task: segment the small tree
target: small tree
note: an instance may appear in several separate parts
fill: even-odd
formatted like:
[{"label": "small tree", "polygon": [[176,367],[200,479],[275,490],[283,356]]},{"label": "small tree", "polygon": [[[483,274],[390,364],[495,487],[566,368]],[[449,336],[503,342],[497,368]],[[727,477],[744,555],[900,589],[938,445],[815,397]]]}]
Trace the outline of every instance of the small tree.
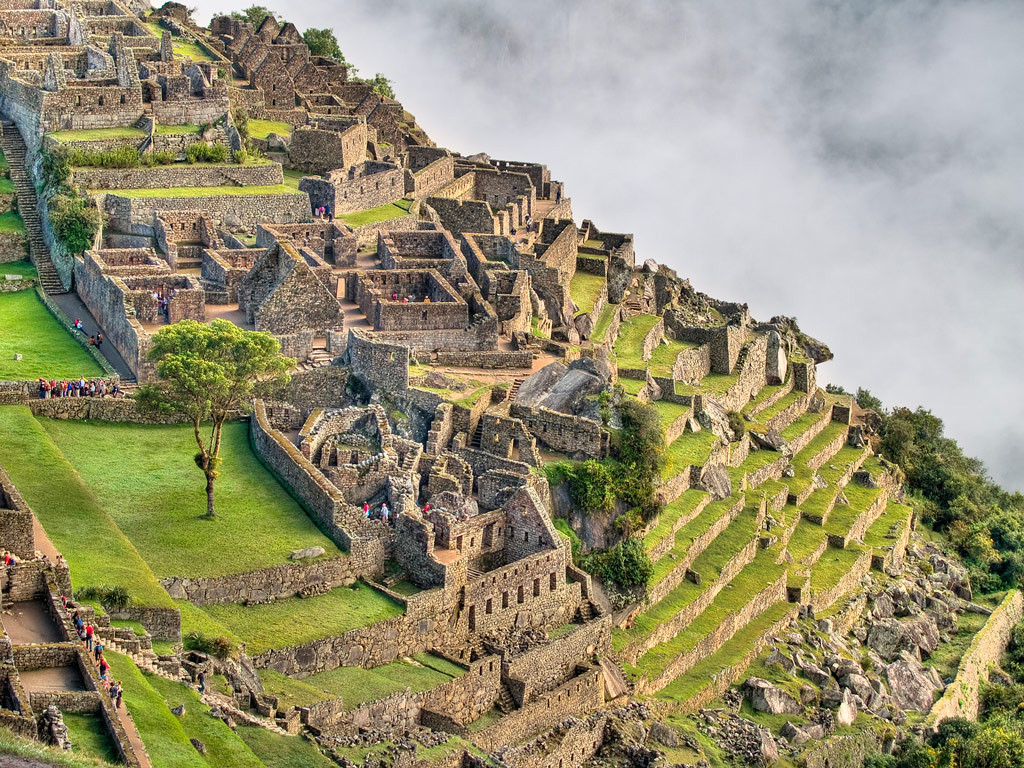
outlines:
[{"label": "small tree", "polygon": [[93,241],[102,223],[100,213],[93,199],[70,194],[61,193],[52,197],[49,202],[49,216],[55,235],[71,253],[78,253],[93,246]]},{"label": "small tree", "polygon": [[236,11],[230,14],[233,18],[250,23],[254,29],[259,27],[268,16],[276,16],[267,7],[260,5],[253,5],[244,9],[240,12]]},{"label": "small tree", "polygon": [[340,63],[346,63],[345,58],[341,50],[334,32],[329,28],[309,28],[303,34],[303,39],[309,48],[312,55],[328,57]]},{"label": "small tree", "polygon": [[378,72],[373,78],[366,81],[372,86],[374,91],[380,96],[386,98],[395,99],[395,93],[391,81],[382,74]]},{"label": "small tree", "polygon": [[[251,411],[253,399],[271,394],[288,382],[288,371],[295,361],[281,354],[279,342],[267,333],[246,331],[223,319],[217,319],[208,324],[185,320],[163,328],[154,337],[148,357],[156,366],[157,383],[142,387],[139,394],[139,405],[148,412],[184,415],[191,421],[198,450],[194,460],[206,477],[207,508],[205,517],[216,517],[214,506],[214,482],[218,475],[222,430],[225,420],[233,413]],[[204,439],[201,429],[204,422],[210,422],[209,436]]]}]

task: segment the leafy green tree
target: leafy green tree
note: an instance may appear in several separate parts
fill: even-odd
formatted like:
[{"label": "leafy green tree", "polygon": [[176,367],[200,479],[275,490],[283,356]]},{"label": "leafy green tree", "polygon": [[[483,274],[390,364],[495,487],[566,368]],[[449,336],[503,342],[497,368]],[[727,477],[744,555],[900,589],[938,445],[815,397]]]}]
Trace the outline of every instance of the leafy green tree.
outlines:
[{"label": "leafy green tree", "polygon": [[606,582],[614,582],[625,588],[645,586],[653,573],[653,565],[641,539],[635,536],[630,537],[603,552],[591,554],[581,558],[585,568]]},{"label": "leafy green tree", "polygon": [[[864,409],[879,411],[883,411],[882,403],[880,399],[874,396],[866,389],[862,388],[858,388],[854,397],[855,400],[860,407]],[[840,386],[840,394],[845,392]]]},{"label": "leafy green tree", "polygon": [[277,17],[267,7],[260,5],[253,5],[244,9],[240,12],[236,11],[230,14],[233,18],[250,23],[254,29],[259,27],[267,17],[272,16]]},{"label": "leafy green tree", "polygon": [[59,193],[49,200],[49,220],[56,236],[71,253],[79,253],[93,246],[94,239],[101,225],[100,213],[92,199],[73,194]]},{"label": "leafy green tree", "polygon": [[379,95],[386,98],[395,99],[395,93],[393,89],[392,82],[381,73],[377,73],[374,78],[366,81],[372,86],[374,91]]},{"label": "leafy green tree", "polygon": [[340,63],[346,63],[345,59],[333,30],[329,28],[309,28],[303,34],[303,39],[309,48],[312,55],[328,57]]},{"label": "leafy green tree", "polygon": [[568,485],[571,497],[578,506],[589,511],[599,511],[610,512],[614,504],[614,483],[612,475],[605,465],[595,460],[588,460],[574,467],[568,475]]},{"label": "leafy green tree", "polygon": [[[208,324],[185,320],[163,328],[154,336],[148,359],[155,364],[158,382],[140,388],[139,406],[152,413],[184,415],[192,423],[198,450],[194,460],[206,478],[207,508],[205,517],[215,518],[214,487],[220,461],[221,435],[224,422],[231,414],[251,412],[253,398],[266,396],[280,389],[289,380],[288,371],[295,361],[282,355],[279,342],[267,333],[246,331],[223,319],[216,319]],[[206,421],[210,423],[209,434],[205,439],[201,428]]]}]

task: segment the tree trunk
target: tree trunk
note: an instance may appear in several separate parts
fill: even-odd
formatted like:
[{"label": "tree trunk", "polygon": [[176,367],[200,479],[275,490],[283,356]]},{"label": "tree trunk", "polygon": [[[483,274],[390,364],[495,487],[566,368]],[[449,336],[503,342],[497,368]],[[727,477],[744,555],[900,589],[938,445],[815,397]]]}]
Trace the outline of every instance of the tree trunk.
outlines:
[{"label": "tree trunk", "polygon": [[215,472],[209,471],[205,471],[207,481],[206,485],[207,501],[207,511],[204,516],[211,519],[216,517],[214,506],[214,490]]}]

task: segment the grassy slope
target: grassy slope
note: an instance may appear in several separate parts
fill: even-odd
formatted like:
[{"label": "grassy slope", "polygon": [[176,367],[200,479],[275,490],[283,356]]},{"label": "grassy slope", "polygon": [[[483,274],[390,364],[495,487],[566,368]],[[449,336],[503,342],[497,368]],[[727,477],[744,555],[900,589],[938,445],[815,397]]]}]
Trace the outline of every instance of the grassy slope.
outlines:
[{"label": "grassy slope", "polygon": [[407,215],[411,206],[412,200],[402,199],[397,202],[357,212],[339,215],[337,218],[352,228],[397,218]]},{"label": "grassy slope", "polygon": [[316,527],[300,506],[259,462],[249,445],[245,423],[226,424],[223,432],[221,476],[217,480],[217,520],[199,519],[206,508],[205,483],[193,460],[196,448],[190,425],[154,426],[42,419],[41,423],[160,579],[172,575],[211,576],[242,572],[284,563],[292,550],[317,545],[323,546],[329,554],[338,555],[339,551]]},{"label": "grassy slope", "polygon": [[248,726],[239,724],[237,732],[253,752],[266,766],[276,768],[336,768],[336,764],[321,753],[314,743],[302,737],[283,736],[256,726]]},{"label": "grassy slope", "polygon": [[6,262],[0,266],[0,275],[15,274],[20,275],[25,278],[36,278],[38,275],[36,267],[29,260],[20,260],[13,262]]},{"label": "grassy slope", "polygon": [[112,677],[124,685],[124,705],[128,708],[152,762],[154,768],[205,768],[209,765],[190,744],[181,721],[171,713],[169,707],[160,694],[129,658],[112,651],[106,651],[104,655],[110,664]]},{"label": "grassy slope", "polygon": [[[29,380],[45,376],[51,378],[65,378],[102,375],[102,370],[92,357],[50,313],[34,290],[24,290],[0,295],[0,380]],[[20,353],[24,358],[18,362],[13,359],[15,353]]]},{"label": "grassy slope", "polygon": [[146,134],[142,129],[134,127],[113,127],[109,128],[66,130],[53,132],[47,135],[58,141],[64,142],[77,141],[97,141],[122,138],[127,139],[140,140],[144,138]]},{"label": "grassy slope", "polygon": [[209,715],[209,708],[200,700],[198,695],[193,689],[158,676],[146,676],[146,681],[164,701],[166,707],[173,708],[184,703],[185,711],[179,721],[187,739],[197,738],[205,745],[207,752],[203,758],[211,767],[230,766],[234,768],[264,768],[264,764],[252,751],[245,742],[221,720]]},{"label": "grassy slope", "polygon": [[594,306],[606,282],[604,277],[597,275],[578,271],[573,277],[570,284],[570,297],[578,308],[577,315],[588,314],[593,311]]},{"label": "grassy slope", "polygon": [[68,733],[71,740],[73,753],[115,764],[118,762],[118,753],[114,742],[110,735],[100,714],[63,712],[63,719],[68,729]]},{"label": "grassy slope", "polygon": [[203,607],[206,614],[225,626],[245,642],[249,655],[256,655],[272,648],[282,648],[336,635],[402,614],[404,609],[387,596],[358,581],[351,587],[339,587],[325,594],[306,598],[289,598],[268,604],[245,606],[233,603],[222,603]]},{"label": "grassy slope", "polygon": [[293,130],[290,124],[283,122],[249,118],[248,123],[248,130],[251,137],[261,139],[266,139],[271,133],[275,133],[281,136],[290,136]]},{"label": "grassy slope", "polygon": [[21,218],[18,214],[12,211],[6,211],[0,215],[0,233],[8,234],[9,233],[18,233],[23,235],[27,234]]},{"label": "grassy slope", "polygon": [[0,407],[0,461],[44,527],[52,541],[69,562],[74,587],[123,585],[135,599],[144,605],[170,607],[174,604],[130,541],[124,535],[28,409],[21,406]]},{"label": "grassy slope", "polygon": [[614,350],[619,368],[628,368],[639,369],[646,368],[646,364],[642,357],[642,344],[646,335],[657,322],[659,317],[653,315],[638,315],[624,321],[620,326],[619,334],[614,346]]}]

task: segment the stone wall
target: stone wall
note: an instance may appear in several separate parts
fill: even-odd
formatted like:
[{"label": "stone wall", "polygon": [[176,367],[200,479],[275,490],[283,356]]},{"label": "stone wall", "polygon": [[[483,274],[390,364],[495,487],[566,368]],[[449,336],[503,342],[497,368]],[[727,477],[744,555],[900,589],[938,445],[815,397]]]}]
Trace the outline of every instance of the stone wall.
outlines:
[{"label": "stone wall", "polygon": [[223,602],[262,603],[294,596],[305,588],[325,585],[328,589],[352,583],[355,579],[350,559],[346,557],[334,557],[307,562],[291,562],[255,571],[219,577],[200,578],[178,577],[163,579],[161,583],[173,599],[185,599],[197,605],[205,605]]},{"label": "stone wall", "polygon": [[998,663],[1010,640],[1015,626],[1024,618],[1024,595],[1018,590],[1012,590],[1005,597],[973,639],[966,653],[961,657],[956,677],[946,689],[942,697],[934,704],[925,721],[925,727],[932,732],[936,731],[942,720],[954,717],[976,720],[979,714],[981,682],[987,680],[990,666]]},{"label": "stone wall", "polygon": [[609,651],[611,635],[611,617],[606,615],[576,627],[569,633],[545,645],[532,649],[506,660],[503,664],[503,675],[516,702],[520,705],[531,702],[539,695],[555,688],[571,676],[576,667],[599,655],[603,655]]},{"label": "stone wall", "polygon": [[127,397],[111,398],[113,397],[99,398],[69,398],[31,399],[27,403],[34,415],[58,419],[85,420],[93,420],[111,422],[127,422],[143,424],[171,424],[184,422],[188,419],[182,415],[153,413],[141,411],[133,398]]},{"label": "stone wall", "polygon": [[584,417],[569,415],[543,407],[534,408],[514,403],[511,407],[510,415],[521,420],[540,442],[557,451],[565,452],[571,455],[581,454],[590,458],[601,459],[607,454],[609,442],[608,434],[604,429],[601,423]]},{"label": "stone wall", "polygon": [[257,225],[266,223],[287,224],[305,221],[312,217],[308,196],[300,192],[202,196],[192,197],[130,197],[111,191],[104,196],[101,207],[111,219],[115,227],[124,232],[146,236],[155,236],[153,222],[154,212],[168,210],[202,210],[219,224],[231,219],[241,226],[250,229],[255,229]]},{"label": "stone wall", "polygon": [[347,349],[348,361],[353,375],[361,379],[368,385],[375,389],[380,389],[386,392],[403,392],[409,388],[409,349],[405,346],[377,340],[357,329],[350,329]]},{"label": "stone wall", "polygon": [[33,514],[4,469],[0,465],[0,540],[4,549],[11,551],[19,559],[31,558],[35,556],[35,543],[33,527]]},{"label": "stone wall", "polygon": [[283,176],[280,163],[265,163],[250,165],[227,164],[221,165],[176,165],[126,169],[86,168],[74,168],[72,176],[73,182],[88,189],[120,189],[231,186],[239,185],[252,186],[266,186],[283,184]]},{"label": "stone wall", "polygon": [[605,700],[600,668],[588,668],[556,688],[537,697],[532,703],[508,713],[493,725],[474,734],[472,741],[486,751],[492,751],[503,746],[520,743],[528,737],[556,725],[568,716],[579,716],[588,714],[602,705]]}]

